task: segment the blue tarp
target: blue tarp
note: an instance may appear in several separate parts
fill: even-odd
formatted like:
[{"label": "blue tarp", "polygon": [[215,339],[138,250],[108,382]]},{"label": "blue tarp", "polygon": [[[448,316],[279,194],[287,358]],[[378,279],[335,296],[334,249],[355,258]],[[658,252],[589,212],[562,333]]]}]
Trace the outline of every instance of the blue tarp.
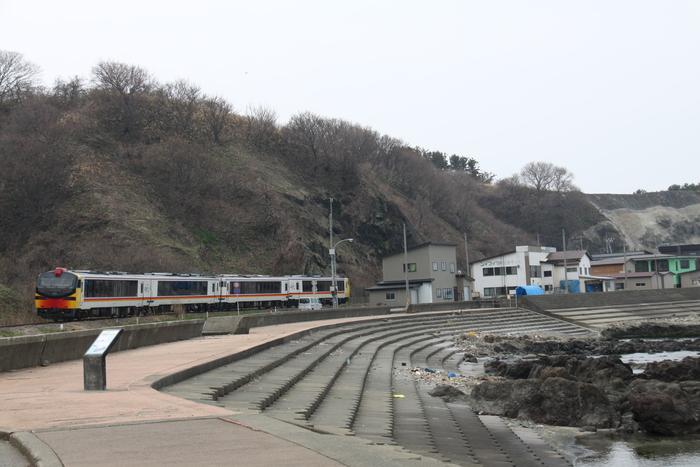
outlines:
[{"label": "blue tarp", "polygon": [[[580,281],[578,280],[571,280],[569,281],[568,282],[568,293],[581,293],[580,288]],[[565,285],[565,281],[560,281],[560,290],[564,290]]]},{"label": "blue tarp", "polygon": [[515,290],[516,296],[527,295],[544,295],[543,290],[538,286],[518,286]]}]

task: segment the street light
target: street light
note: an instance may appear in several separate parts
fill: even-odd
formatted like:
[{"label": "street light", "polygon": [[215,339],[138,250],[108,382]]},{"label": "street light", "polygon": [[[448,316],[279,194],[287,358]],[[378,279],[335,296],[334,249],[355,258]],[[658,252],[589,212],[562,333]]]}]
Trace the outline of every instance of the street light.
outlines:
[{"label": "street light", "polygon": [[338,308],[337,288],[336,267],[336,259],[335,250],[338,245],[343,242],[353,242],[353,238],[347,238],[339,241],[335,243],[329,251],[331,257],[332,275],[332,282],[333,286],[332,293],[333,308]]}]

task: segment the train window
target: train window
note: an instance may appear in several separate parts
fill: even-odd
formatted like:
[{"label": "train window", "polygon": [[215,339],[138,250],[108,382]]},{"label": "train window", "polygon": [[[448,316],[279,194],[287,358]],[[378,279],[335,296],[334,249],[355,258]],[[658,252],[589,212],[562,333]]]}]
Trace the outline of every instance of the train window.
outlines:
[{"label": "train window", "polygon": [[262,281],[258,282],[249,281],[241,283],[241,294],[262,294],[281,293],[281,282]]},{"label": "train window", "polygon": [[138,281],[133,280],[113,280],[91,279],[86,279],[84,282],[84,289],[85,297],[136,297],[138,289]]},{"label": "train window", "polygon": [[180,296],[203,295],[207,295],[208,289],[208,285],[206,281],[182,281],[165,280],[161,281],[158,281],[158,296]]}]

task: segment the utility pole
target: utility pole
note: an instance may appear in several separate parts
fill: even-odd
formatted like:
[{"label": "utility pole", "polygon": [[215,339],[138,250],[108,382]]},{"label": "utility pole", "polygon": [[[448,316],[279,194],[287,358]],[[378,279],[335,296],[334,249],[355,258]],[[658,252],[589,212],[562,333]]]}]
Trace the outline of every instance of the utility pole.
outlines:
[{"label": "utility pole", "polygon": [[408,258],[407,249],[406,230],[406,226],[404,222],[403,227],[403,235],[404,257],[405,283],[406,299],[406,311],[408,311],[410,307],[410,296],[408,274]]},{"label": "utility pole", "polygon": [[626,243],[623,238],[623,248],[624,266],[623,264],[624,272],[624,280],[625,278],[624,286],[624,290],[628,290],[628,284],[627,267],[627,263]]},{"label": "utility pole", "polygon": [[565,229],[562,229],[563,246],[564,262],[564,275],[565,289],[565,293],[569,294],[568,288],[568,284],[567,263],[566,240],[565,233]]},{"label": "utility pole", "polygon": [[466,262],[466,275],[470,277],[469,255],[468,252],[467,233],[464,233],[465,254]]},{"label": "utility pole", "polygon": [[330,207],[329,224],[330,238],[329,245],[329,249],[333,249],[333,208],[332,210],[333,202],[333,198],[329,198],[330,202]]}]

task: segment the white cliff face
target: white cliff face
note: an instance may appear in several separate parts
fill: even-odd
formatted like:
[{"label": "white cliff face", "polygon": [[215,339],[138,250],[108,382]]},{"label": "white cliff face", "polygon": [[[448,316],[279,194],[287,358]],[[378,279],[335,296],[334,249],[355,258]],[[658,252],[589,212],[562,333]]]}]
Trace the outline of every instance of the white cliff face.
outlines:
[{"label": "white cliff face", "polygon": [[624,239],[629,250],[655,250],[659,244],[700,244],[700,193],[684,191],[672,191],[629,195],[598,194],[586,195],[589,200],[608,220],[591,228],[585,232],[586,237],[593,239],[601,236],[601,232],[605,230],[605,235],[610,235],[609,231],[615,231]]}]

